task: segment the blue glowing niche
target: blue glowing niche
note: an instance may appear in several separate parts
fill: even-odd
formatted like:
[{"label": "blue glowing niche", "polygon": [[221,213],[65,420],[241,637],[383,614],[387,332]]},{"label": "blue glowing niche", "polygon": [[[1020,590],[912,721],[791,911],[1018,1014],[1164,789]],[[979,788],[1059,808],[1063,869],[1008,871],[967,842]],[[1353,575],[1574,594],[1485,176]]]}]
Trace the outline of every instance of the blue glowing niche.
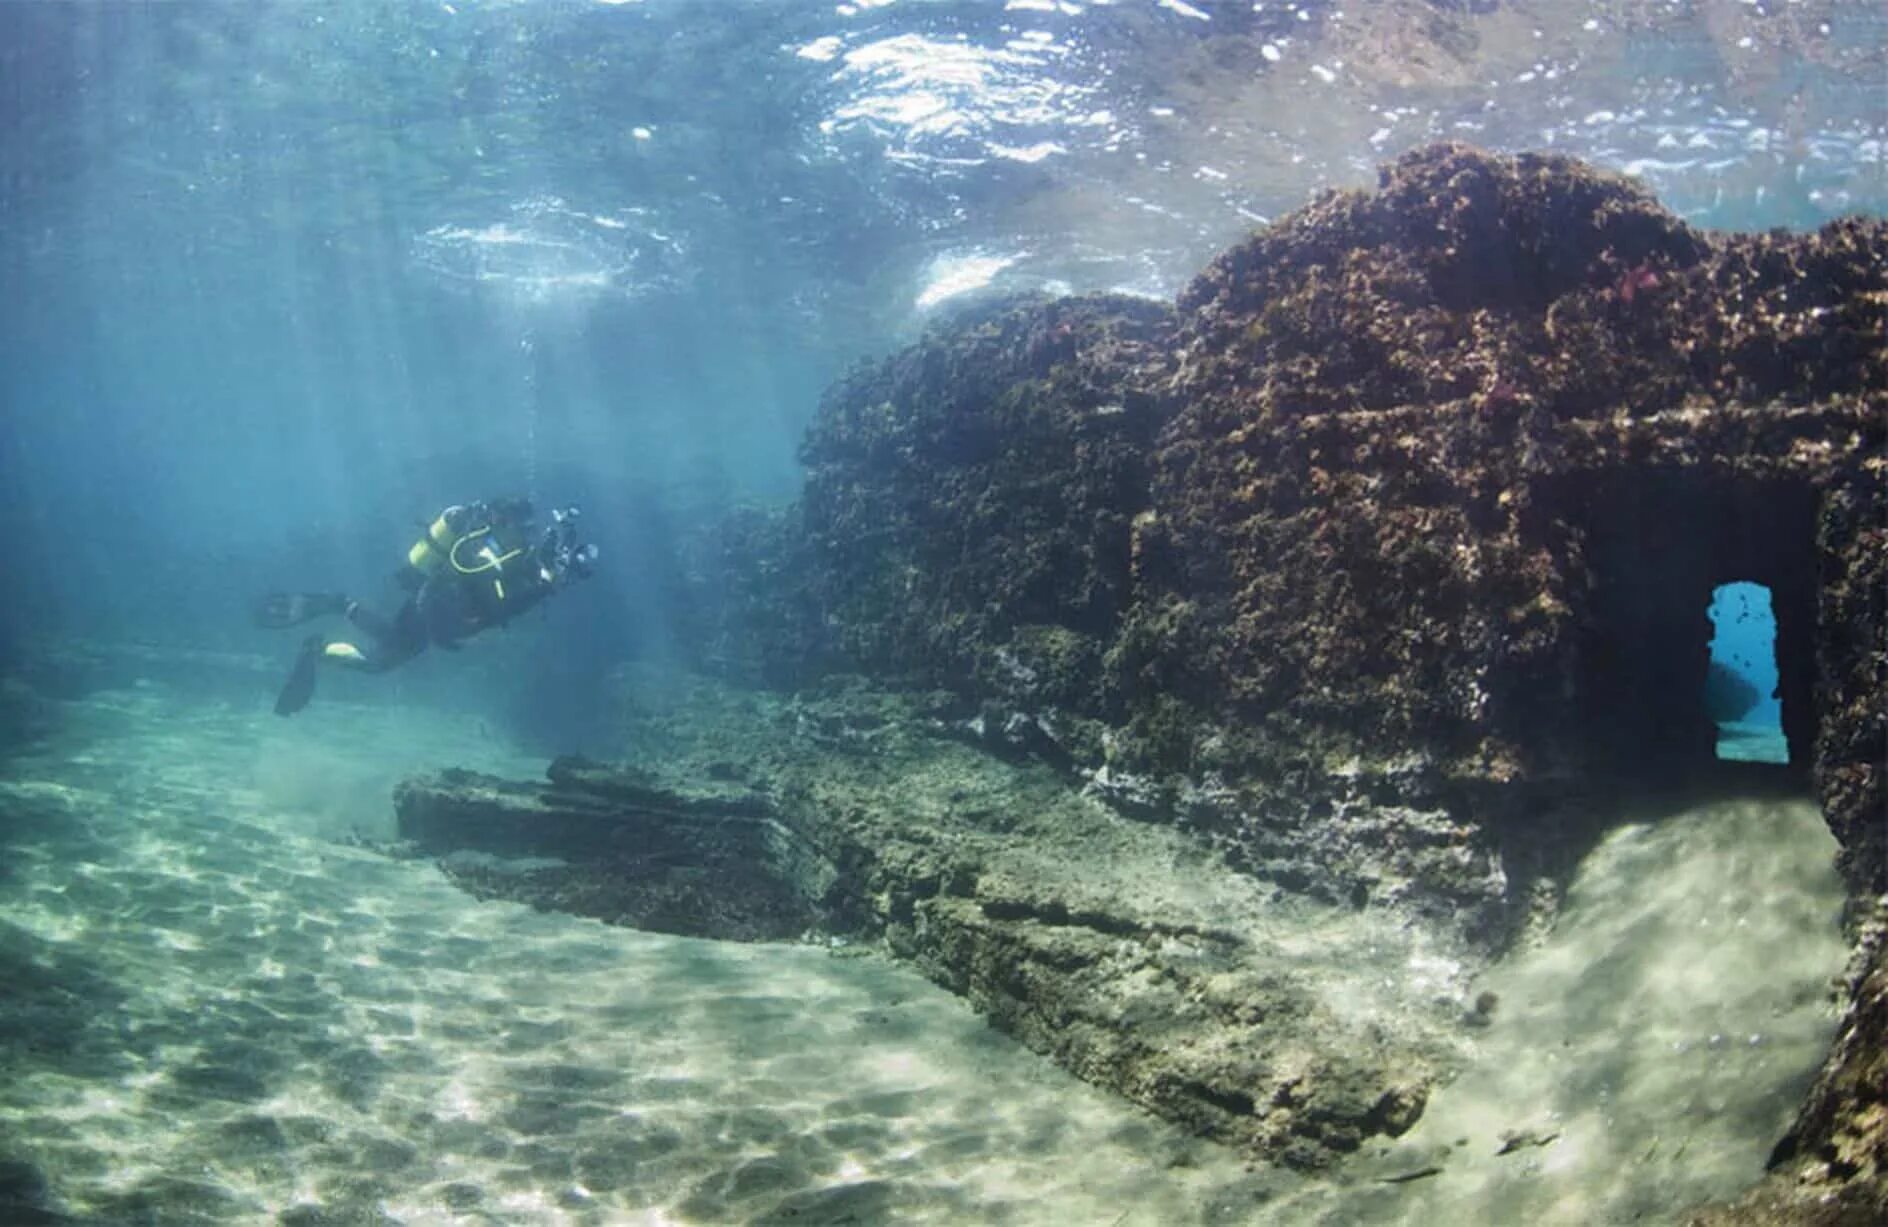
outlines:
[{"label": "blue glowing niche", "polygon": [[1717,725],[1716,755],[1721,760],[1784,764],[1790,760],[1781,722],[1781,708],[1778,696],[1779,676],[1775,653],[1776,626],[1769,588],[1743,580],[1716,587],[1708,612],[1715,630],[1710,645],[1710,668],[1706,696],[1708,710]]}]

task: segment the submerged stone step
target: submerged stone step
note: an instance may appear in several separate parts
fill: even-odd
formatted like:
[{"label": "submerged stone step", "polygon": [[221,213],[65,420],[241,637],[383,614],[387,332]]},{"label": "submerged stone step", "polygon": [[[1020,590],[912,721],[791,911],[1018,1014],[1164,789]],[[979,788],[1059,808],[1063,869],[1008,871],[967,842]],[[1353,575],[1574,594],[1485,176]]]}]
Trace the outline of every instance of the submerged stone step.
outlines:
[{"label": "submerged stone step", "polygon": [[[872,941],[963,997],[998,1026],[1065,1068],[1204,1136],[1305,1168],[1322,1168],[1376,1136],[1398,1135],[1414,1122],[1445,1063],[1439,1031],[1455,1011],[1410,1005],[1421,1025],[1395,1035],[1339,1017],[1305,959],[1286,958],[1266,940],[1269,888],[1202,858],[1183,894],[1161,886],[1174,872],[1176,833],[1129,822],[1067,790],[1070,808],[1054,834],[1025,840],[917,818],[924,770],[909,772],[905,797],[888,790],[872,805],[825,805],[710,780],[681,788],[633,770],[563,758],[536,784],[453,770],[406,781],[396,793],[400,837],[470,892],[664,932],[738,940]],[[941,742],[935,750],[999,773],[1011,768]],[[1211,916],[1199,902],[1216,899],[1227,908]],[[1148,889],[1126,892],[1117,883],[1137,879]]]},{"label": "submerged stone step", "polygon": [[834,869],[775,818],[764,798],[701,799],[678,796],[574,760],[558,760],[546,785],[527,785],[456,769],[401,785],[396,794],[399,836],[420,852],[437,858],[446,875],[471,892],[659,932],[742,941],[789,939],[836,926],[824,901]]}]

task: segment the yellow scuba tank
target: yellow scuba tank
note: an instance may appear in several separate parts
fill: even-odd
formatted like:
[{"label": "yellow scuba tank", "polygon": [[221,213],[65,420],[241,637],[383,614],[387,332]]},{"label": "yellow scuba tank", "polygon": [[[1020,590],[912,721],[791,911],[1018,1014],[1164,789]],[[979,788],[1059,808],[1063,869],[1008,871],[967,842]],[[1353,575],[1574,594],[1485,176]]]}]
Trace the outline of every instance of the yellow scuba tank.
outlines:
[{"label": "yellow scuba tank", "polygon": [[407,555],[407,563],[423,577],[431,575],[446,563],[455,544],[455,534],[451,523],[463,510],[457,505],[443,510],[429,527],[426,535],[410,548]]},{"label": "yellow scuba tank", "polygon": [[525,552],[521,546],[507,547],[489,525],[483,525],[458,536],[447,550],[447,558],[454,570],[463,575],[474,575],[499,569],[507,562]]},{"label": "yellow scuba tank", "polygon": [[504,565],[527,552],[518,526],[501,513],[496,515],[482,503],[468,507],[457,505],[446,508],[430,525],[425,536],[410,548],[406,560],[417,583],[445,573],[467,578],[489,574],[491,592],[500,606],[508,596],[500,574]]}]

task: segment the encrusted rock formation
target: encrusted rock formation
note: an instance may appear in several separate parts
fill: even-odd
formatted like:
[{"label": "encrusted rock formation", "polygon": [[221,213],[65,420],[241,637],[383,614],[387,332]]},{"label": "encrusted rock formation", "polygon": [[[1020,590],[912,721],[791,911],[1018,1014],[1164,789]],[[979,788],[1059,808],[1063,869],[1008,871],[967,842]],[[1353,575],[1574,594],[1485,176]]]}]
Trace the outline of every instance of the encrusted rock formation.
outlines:
[{"label": "encrusted rock formation", "polygon": [[[1554,156],[1494,156],[1450,144],[1411,153],[1383,171],[1379,191],[1329,194],[1216,259],[1173,307],[1109,297],[989,303],[831,389],[806,443],[803,500],[782,517],[735,522],[703,565],[735,568],[701,634],[722,669],[796,682],[843,669],[942,691],[938,719],[1022,758],[1039,758],[1125,813],[1204,837],[1254,878],[1323,899],[1388,905],[1440,919],[1492,947],[1546,904],[1610,798],[1654,789],[1783,784],[1815,789],[1841,848],[1858,915],[1888,887],[1888,222],[1844,220],[1811,234],[1704,235],[1630,183]],[[1159,1011],[1098,1022],[1074,1006],[1044,1024],[1094,963],[1065,949],[1079,902],[1013,903],[993,883],[1031,878],[917,871],[913,831],[864,821],[835,867],[894,946],[1065,1064],[1183,1119],[1186,1101],[1219,1102],[1204,1131],[1288,1144],[1224,1120],[1257,1119],[1250,1068],[1221,1081],[1149,1069]],[[1715,585],[1751,579],[1771,588],[1790,769],[1767,775],[1715,762],[1705,615]],[[1796,1159],[1880,1193],[1882,1046],[1879,947],[1865,944],[1844,1039],[1790,1143]],[[1145,918],[1072,928],[1145,941]]]},{"label": "encrusted rock formation", "polygon": [[1180,296],[1177,314],[1109,298],[985,307],[834,387],[806,443],[809,483],[798,516],[800,620],[771,603],[754,614],[822,643],[822,661],[956,689],[1090,773],[1101,793],[1211,831],[1252,870],[1335,897],[1408,901],[1498,938],[1517,918],[1530,884],[1581,845],[1540,815],[1574,796],[1684,782],[1713,772],[1705,610],[1714,584],[1749,578],[1772,588],[1791,759],[1812,773],[1858,889],[1888,888],[1879,824],[1884,710],[1882,578],[1888,227],[1849,219],[1810,235],[1705,236],[1628,183],[1559,157],[1499,157],[1438,145],[1388,167],[1378,193],[1332,193],[1222,256]]},{"label": "encrusted rock formation", "polygon": [[547,788],[454,770],[403,784],[394,795],[401,837],[422,853],[439,856],[443,872],[475,895],[516,899],[536,906],[649,930],[742,941],[794,939],[813,928],[844,927],[827,909],[824,887],[833,871],[776,819],[765,799],[722,790],[686,795],[652,786],[632,771],[607,769],[575,759],[560,759],[550,768]]},{"label": "encrusted rock formation", "polygon": [[406,782],[396,796],[401,838],[474,892],[666,931],[717,937],[797,937],[805,927],[843,954],[868,940],[907,960],[1062,1066],[1210,1137],[1305,1167],[1322,1167],[1375,1136],[1399,1134],[1417,1119],[1434,1079],[1450,1065],[1461,1002],[1386,974],[1422,947],[1390,917],[1313,909],[1351,949],[1381,951],[1338,984],[1302,955],[1304,912],[1273,887],[1213,865],[1196,842],[1171,828],[1124,819],[1081,799],[1048,768],[1010,765],[940,734],[952,718],[950,706],[842,691],[816,699],[733,699],[704,688],[679,711],[654,714],[636,726],[635,744],[658,747],[629,769],[561,759],[540,784],[510,782],[454,770]]},{"label": "encrusted rock formation", "polygon": [[1173,317],[1164,306],[1130,298],[1049,300],[964,318],[952,333],[931,338],[878,366],[857,369],[831,391],[802,448],[811,468],[801,504],[802,524],[816,567],[816,591],[841,658],[875,673],[919,672],[1001,695],[1023,682],[1039,701],[1081,709],[1096,706],[1102,663],[1098,648],[1116,633],[1131,602],[1130,521],[1145,505],[1160,411],[1151,388],[1171,348]]}]

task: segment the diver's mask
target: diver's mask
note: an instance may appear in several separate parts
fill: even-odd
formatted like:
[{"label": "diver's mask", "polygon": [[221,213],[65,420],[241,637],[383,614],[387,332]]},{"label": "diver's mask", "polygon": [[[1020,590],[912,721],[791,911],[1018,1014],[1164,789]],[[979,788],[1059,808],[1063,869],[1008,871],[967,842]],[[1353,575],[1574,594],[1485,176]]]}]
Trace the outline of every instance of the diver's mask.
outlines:
[{"label": "diver's mask", "polygon": [[559,584],[591,576],[599,553],[598,547],[592,543],[579,544],[576,524],[580,510],[574,505],[561,509],[553,509],[551,515],[552,523],[546,528],[537,550],[541,573],[545,581]]}]

